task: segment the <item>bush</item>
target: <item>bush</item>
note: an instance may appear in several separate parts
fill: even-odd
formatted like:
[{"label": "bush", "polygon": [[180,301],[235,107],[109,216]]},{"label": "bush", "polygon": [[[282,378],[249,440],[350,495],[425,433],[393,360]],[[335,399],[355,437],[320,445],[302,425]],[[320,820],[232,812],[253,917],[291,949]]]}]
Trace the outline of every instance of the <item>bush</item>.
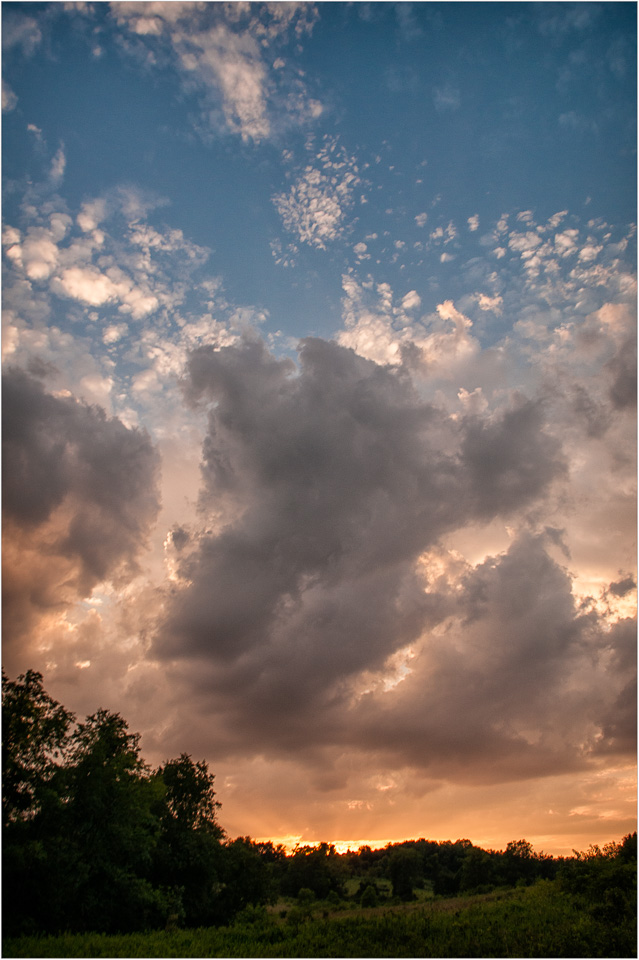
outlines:
[{"label": "bush", "polygon": [[372,884],[367,885],[362,894],[360,900],[360,905],[364,908],[375,907],[379,905],[378,897],[375,888]]}]

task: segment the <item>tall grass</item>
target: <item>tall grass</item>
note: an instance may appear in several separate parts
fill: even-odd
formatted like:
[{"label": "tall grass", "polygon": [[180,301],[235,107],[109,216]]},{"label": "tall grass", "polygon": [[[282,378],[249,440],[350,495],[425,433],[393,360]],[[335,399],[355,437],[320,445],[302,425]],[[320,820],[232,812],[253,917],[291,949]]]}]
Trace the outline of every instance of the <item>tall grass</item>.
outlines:
[{"label": "tall grass", "polygon": [[451,901],[430,901],[403,908],[377,908],[342,917],[337,913],[323,918],[321,908],[304,914],[290,912],[284,920],[263,910],[249,911],[228,927],[153,932],[115,936],[92,934],[6,940],[3,953],[7,957],[443,957],[636,957],[636,927],[630,916],[615,924],[602,920],[596,911],[585,910],[576,899],[560,891],[555,881],[541,881],[531,887],[500,896],[459,898]]}]

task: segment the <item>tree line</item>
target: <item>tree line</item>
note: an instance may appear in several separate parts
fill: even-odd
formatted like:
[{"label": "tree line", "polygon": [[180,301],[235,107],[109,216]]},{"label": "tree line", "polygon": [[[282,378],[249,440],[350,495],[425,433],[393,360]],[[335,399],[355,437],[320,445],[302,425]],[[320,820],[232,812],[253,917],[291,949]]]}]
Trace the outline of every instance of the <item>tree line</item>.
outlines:
[{"label": "tree line", "polygon": [[564,859],[534,852],[527,840],[512,841],[504,851],[484,850],[465,840],[439,842],[423,839],[339,854],[331,843],[299,847],[291,854],[272,842],[258,843],[248,837],[228,838],[218,822],[213,775],[205,761],[194,761],[186,752],[152,770],[140,756],[140,738],[119,714],[100,709],[82,722],[45,692],[42,675],[31,670],[14,680],[2,677],[3,869],[3,915],[5,935],[82,931],[127,932],[171,926],[209,926],[229,923],[241,911],[285,897],[296,898],[300,906],[314,900],[335,907],[347,901],[364,907],[412,900],[425,886],[436,896],[487,892],[497,887],[533,884],[537,879],[557,879],[570,894],[594,898],[613,917],[632,898],[636,873],[636,833],[608,846]]}]

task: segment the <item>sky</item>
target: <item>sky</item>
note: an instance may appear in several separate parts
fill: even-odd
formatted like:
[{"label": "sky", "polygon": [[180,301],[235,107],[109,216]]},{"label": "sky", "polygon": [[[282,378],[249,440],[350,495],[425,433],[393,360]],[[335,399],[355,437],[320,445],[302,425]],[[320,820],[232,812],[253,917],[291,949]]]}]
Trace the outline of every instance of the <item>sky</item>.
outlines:
[{"label": "sky", "polygon": [[632,3],[293,3],[3,3],[3,661],[8,675],[40,669],[47,690],[81,718],[101,707],[118,711],[141,736],[142,755],[154,766],[183,752],[210,763],[226,832],[287,843],[335,842],[339,849],[413,838],[459,839],[499,850],[520,837],[553,855],[620,838],[636,826],[636,5]]}]

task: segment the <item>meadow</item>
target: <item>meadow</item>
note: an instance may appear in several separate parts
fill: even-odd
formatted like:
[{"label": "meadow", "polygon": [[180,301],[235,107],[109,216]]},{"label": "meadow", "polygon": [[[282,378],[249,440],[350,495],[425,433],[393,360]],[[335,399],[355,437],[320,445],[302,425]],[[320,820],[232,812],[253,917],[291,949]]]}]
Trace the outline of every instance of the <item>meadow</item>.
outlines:
[{"label": "meadow", "polygon": [[425,899],[412,903],[353,909],[351,904],[328,901],[280,901],[274,908],[248,907],[227,926],[164,930],[120,935],[88,934],[17,938],[4,941],[4,957],[634,957],[637,951],[636,927],[631,910],[625,917],[613,916],[600,905],[586,905],[583,900],[561,889],[556,881],[540,880],[531,886],[471,896]]},{"label": "meadow", "polygon": [[218,803],[207,763],[182,754],[153,771],[139,756],[139,738],[120,715],[101,710],[81,723],[45,692],[40,674],[30,671],[14,682],[3,676],[3,957],[636,957],[637,833],[565,858],[536,852],[526,839],[511,840],[504,850],[484,850],[467,839],[438,841],[422,838],[339,854],[332,843],[300,846],[288,854],[282,845],[227,836],[217,820]]}]

